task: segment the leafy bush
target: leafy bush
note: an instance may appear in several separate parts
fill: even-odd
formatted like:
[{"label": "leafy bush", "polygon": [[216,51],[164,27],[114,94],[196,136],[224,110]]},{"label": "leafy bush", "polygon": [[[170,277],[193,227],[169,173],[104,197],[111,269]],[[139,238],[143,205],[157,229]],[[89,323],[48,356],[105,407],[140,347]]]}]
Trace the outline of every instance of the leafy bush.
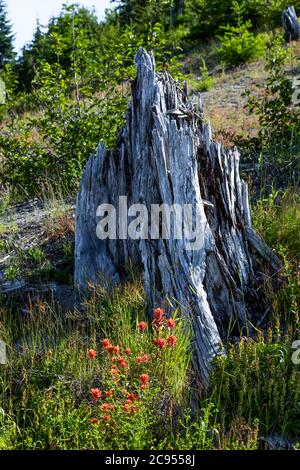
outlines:
[{"label": "leafy bush", "polygon": [[264,40],[263,36],[255,34],[251,32],[252,24],[250,20],[248,20],[243,24],[243,17],[245,10],[245,3],[241,3],[233,2],[232,7],[236,24],[235,26],[227,24],[228,25],[220,28],[224,31],[224,36],[220,36],[217,38],[221,41],[221,46],[217,51],[220,58],[222,60],[227,64],[231,66],[236,66],[258,57],[263,53],[264,47]]},{"label": "leafy bush", "polygon": [[200,67],[201,79],[199,83],[197,84],[196,91],[201,92],[209,91],[213,86],[214,84],[214,80],[212,76],[209,73],[205,60],[202,57],[202,64]]},{"label": "leafy bush", "polygon": [[240,65],[252,59],[256,59],[262,55],[265,46],[263,37],[260,35],[256,35],[250,32],[251,25],[250,21],[235,27],[231,26],[224,27],[225,33],[223,37],[219,37],[222,46],[218,50],[218,54],[221,60],[223,60],[227,65],[234,66]]},{"label": "leafy bush", "polygon": [[[85,9],[74,6],[65,8],[59,18],[51,20],[47,35],[38,35],[39,55],[32,51],[35,57],[33,71],[28,78],[28,93],[17,91],[20,87],[12,70],[6,70],[5,79],[10,98],[2,110],[5,131],[0,136],[0,180],[2,184],[12,188],[13,192],[27,198],[40,193],[43,186],[48,182],[62,186],[68,191],[76,190],[87,158],[94,152],[99,142],[103,142],[108,148],[114,147],[118,130],[124,123],[125,112],[129,94],[129,81],[135,77],[134,57],[140,46],[152,49],[156,56],[157,65],[159,70],[169,69],[175,77],[181,78],[178,68],[178,59],[172,55],[178,49],[181,36],[180,30],[166,32],[159,23],[152,24],[150,30],[142,34],[135,31],[134,27],[107,24],[101,25],[102,35],[98,34],[95,25],[96,17]],[[22,80],[21,71],[17,70],[20,80]]]},{"label": "leafy bush", "polygon": [[265,87],[258,97],[254,95],[249,97],[248,106],[250,112],[255,113],[258,117],[260,127],[257,141],[258,151],[262,151],[269,154],[273,161],[289,163],[293,158],[293,154],[297,158],[300,142],[300,108],[293,103],[294,92],[292,79],[286,73],[285,66],[290,56],[289,49],[284,47],[282,37],[278,36],[273,42],[272,47],[268,49],[267,62],[267,67],[268,73]]}]

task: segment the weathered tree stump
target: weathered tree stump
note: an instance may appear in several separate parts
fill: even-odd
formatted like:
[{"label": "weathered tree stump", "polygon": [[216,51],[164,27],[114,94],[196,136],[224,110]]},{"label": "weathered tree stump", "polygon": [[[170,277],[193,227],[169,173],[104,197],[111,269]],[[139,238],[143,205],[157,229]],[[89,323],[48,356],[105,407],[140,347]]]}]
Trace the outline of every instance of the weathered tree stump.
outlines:
[{"label": "weathered tree stump", "polygon": [[287,40],[296,40],[300,39],[300,25],[298,21],[294,6],[292,6],[282,12],[282,22]]},{"label": "weathered tree stump", "polygon": [[[125,127],[120,133],[115,151],[109,151],[101,144],[95,156],[90,157],[83,175],[77,201],[77,214],[75,260],[75,282],[82,291],[89,282],[100,283],[105,279],[113,285],[121,280],[124,266],[130,261],[143,272],[148,309],[161,305],[166,299],[173,308],[179,306],[181,311],[192,319],[194,329],[195,363],[204,384],[208,383],[212,360],[216,355],[221,353],[223,341],[230,335],[247,333],[265,310],[263,300],[257,293],[258,280],[261,262],[271,269],[279,269],[279,260],[252,229],[247,186],[239,177],[239,154],[237,150],[227,152],[220,144],[212,140],[210,126],[205,124],[200,100],[191,102],[168,73],[156,74],[153,55],[140,48],[136,58],[137,76],[132,86],[132,98],[127,113]],[[190,250],[190,237],[184,236],[178,240],[173,231],[169,237],[145,237],[149,230],[147,220],[140,225],[140,240],[132,240],[126,236],[126,222],[116,228],[116,239],[100,240],[96,235],[97,224],[100,219],[96,214],[98,206],[104,203],[113,205],[119,218],[124,208],[119,208],[119,196],[126,196],[128,208],[134,204],[141,204],[150,211],[153,204],[161,204],[198,207],[196,215],[201,237],[197,249]]]}]

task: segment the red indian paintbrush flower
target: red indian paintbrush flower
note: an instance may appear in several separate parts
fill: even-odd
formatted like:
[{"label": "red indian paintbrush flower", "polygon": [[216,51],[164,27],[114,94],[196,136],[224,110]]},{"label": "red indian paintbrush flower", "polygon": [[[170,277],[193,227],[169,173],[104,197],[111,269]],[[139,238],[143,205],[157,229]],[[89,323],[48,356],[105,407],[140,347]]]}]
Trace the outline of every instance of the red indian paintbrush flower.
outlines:
[{"label": "red indian paintbrush flower", "polygon": [[128,405],[125,405],[120,408],[125,412],[128,413],[130,412],[130,407],[129,409]]},{"label": "red indian paintbrush flower", "polygon": [[103,418],[103,420],[108,421],[112,420],[111,419],[111,415],[104,415]]},{"label": "red indian paintbrush flower", "polygon": [[101,405],[101,410],[104,411],[113,411],[115,410],[115,406],[113,404],[109,403],[105,403]]},{"label": "red indian paintbrush flower", "polygon": [[101,342],[103,347],[105,348],[110,345],[110,341],[107,339],[103,339]]},{"label": "red indian paintbrush flower", "polygon": [[112,398],[113,396],[113,390],[108,390],[110,391],[106,391],[105,394],[106,398]]},{"label": "red indian paintbrush flower", "polygon": [[102,394],[102,392],[98,389],[100,388],[92,388],[90,392],[91,395],[94,400],[97,401],[101,398]]},{"label": "red indian paintbrush flower", "polygon": [[139,398],[139,396],[135,393],[130,393],[127,395],[127,399],[133,401],[138,400]]},{"label": "red indian paintbrush flower", "polygon": [[90,424],[94,425],[99,423],[99,419],[95,418],[92,418],[89,420]]},{"label": "red indian paintbrush flower", "polygon": [[114,353],[118,356],[120,353],[120,347],[118,346],[114,346]]},{"label": "red indian paintbrush flower", "polygon": [[145,373],[143,374],[141,374],[139,378],[140,378],[140,381],[144,384],[148,383],[150,379],[149,375]]},{"label": "red indian paintbrush flower", "polygon": [[115,347],[112,345],[110,344],[105,347],[105,348],[108,353],[113,354],[115,351]]},{"label": "red indian paintbrush flower", "polygon": [[177,337],[173,335],[171,335],[167,340],[168,345],[172,347],[175,347],[177,343]]},{"label": "red indian paintbrush flower", "polygon": [[173,318],[169,318],[166,320],[166,324],[169,329],[172,330],[175,328],[175,322]]},{"label": "red indian paintbrush flower", "polygon": [[142,332],[146,329],[148,325],[147,324],[145,321],[141,321],[138,325],[139,331]]},{"label": "red indian paintbrush flower", "polygon": [[153,340],[153,344],[161,349],[165,348],[167,344],[166,340],[162,338],[158,338]]},{"label": "red indian paintbrush flower", "polygon": [[150,356],[146,354],[145,354],[141,356],[137,356],[136,361],[138,364],[141,363],[145,363],[149,362],[150,358]]},{"label": "red indian paintbrush flower", "polygon": [[156,308],[155,310],[154,308],[154,319],[159,322],[163,320],[164,314],[164,310],[160,308]]},{"label": "red indian paintbrush flower", "polygon": [[138,408],[130,406],[129,404],[125,404],[125,405],[121,407],[122,410],[127,413],[133,413],[138,411]]},{"label": "red indian paintbrush flower", "polygon": [[127,356],[129,356],[133,353],[132,352],[130,348],[126,348],[125,351],[124,351]]},{"label": "red indian paintbrush flower", "polygon": [[164,310],[160,308],[156,308],[154,311],[154,322],[153,324],[156,329],[160,329],[162,327],[164,320]]},{"label": "red indian paintbrush flower", "polygon": [[89,349],[87,353],[89,358],[91,359],[95,359],[97,355],[97,352],[93,349]]}]

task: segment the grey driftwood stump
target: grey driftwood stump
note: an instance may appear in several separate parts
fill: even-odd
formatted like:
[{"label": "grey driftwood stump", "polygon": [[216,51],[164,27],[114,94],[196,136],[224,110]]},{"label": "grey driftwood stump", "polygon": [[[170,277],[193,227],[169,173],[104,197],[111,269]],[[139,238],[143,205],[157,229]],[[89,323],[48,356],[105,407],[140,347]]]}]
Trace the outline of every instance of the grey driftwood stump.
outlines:
[{"label": "grey driftwood stump", "polygon": [[282,16],[282,22],[287,40],[296,40],[300,39],[300,25],[297,18],[296,12],[294,6],[292,6],[283,11]]},{"label": "grey driftwood stump", "polygon": [[[246,183],[239,178],[239,151],[227,151],[218,143],[212,140],[210,126],[205,124],[200,101],[191,102],[168,73],[156,73],[153,55],[140,48],[135,58],[137,76],[132,86],[132,98],[126,116],[126,125],[119,135],[116,149],[111,151],[100,145],[95,156],[91,156],[86,166],[82,179],[77,202],[76,244],[75,251],[75,282],[82,292],[90,282],[101,283],[104,278],[112,285],[121,281],[124,267],[130,261],[143,273],[145,293],[149,310],[162,304],[165,299],[175,308],[179,306],[182,312],[192,318],[194,331],[195,363],[204,384],[208,383],[212,360],[222,349],[222,343],[230,334],[247,334],[252,322],[256,323],[266,308],[256,291],[261,263],[273,270],[279,269],[279,262],[275,255],[252,229],[247,187]],[[168,239],[127,239],[123,229],[118,227],[116,240],[100,240],[96,235],[96,229],[99,218],[95,215],[99,204],[108,203],[118,208],[120,196],[128,196],[127,206],[140,203],[150,210],[151,204],[183,205],[188,204],[199,206],[198,221],[201,227],[201,245],[195,250],[187,249],[189,240],[172,236]]]}]

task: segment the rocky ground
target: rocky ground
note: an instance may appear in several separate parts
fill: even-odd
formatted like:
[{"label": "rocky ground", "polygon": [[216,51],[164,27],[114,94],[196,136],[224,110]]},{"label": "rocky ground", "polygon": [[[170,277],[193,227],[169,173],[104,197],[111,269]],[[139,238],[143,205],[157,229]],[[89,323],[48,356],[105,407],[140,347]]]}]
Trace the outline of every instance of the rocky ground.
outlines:
[{"label": "rocky ground", "polygon": [[72,283],[73,279],[73,257],[75,206],[72,200],[67,201],[43,202],[36,200],[10,207],[0,215],[0,294],[4,302],[20,300],[23,304],[34,299],[44,297],[51,298],[60,304],[62,310],[71,309],[74,304],[74,296]]}]

